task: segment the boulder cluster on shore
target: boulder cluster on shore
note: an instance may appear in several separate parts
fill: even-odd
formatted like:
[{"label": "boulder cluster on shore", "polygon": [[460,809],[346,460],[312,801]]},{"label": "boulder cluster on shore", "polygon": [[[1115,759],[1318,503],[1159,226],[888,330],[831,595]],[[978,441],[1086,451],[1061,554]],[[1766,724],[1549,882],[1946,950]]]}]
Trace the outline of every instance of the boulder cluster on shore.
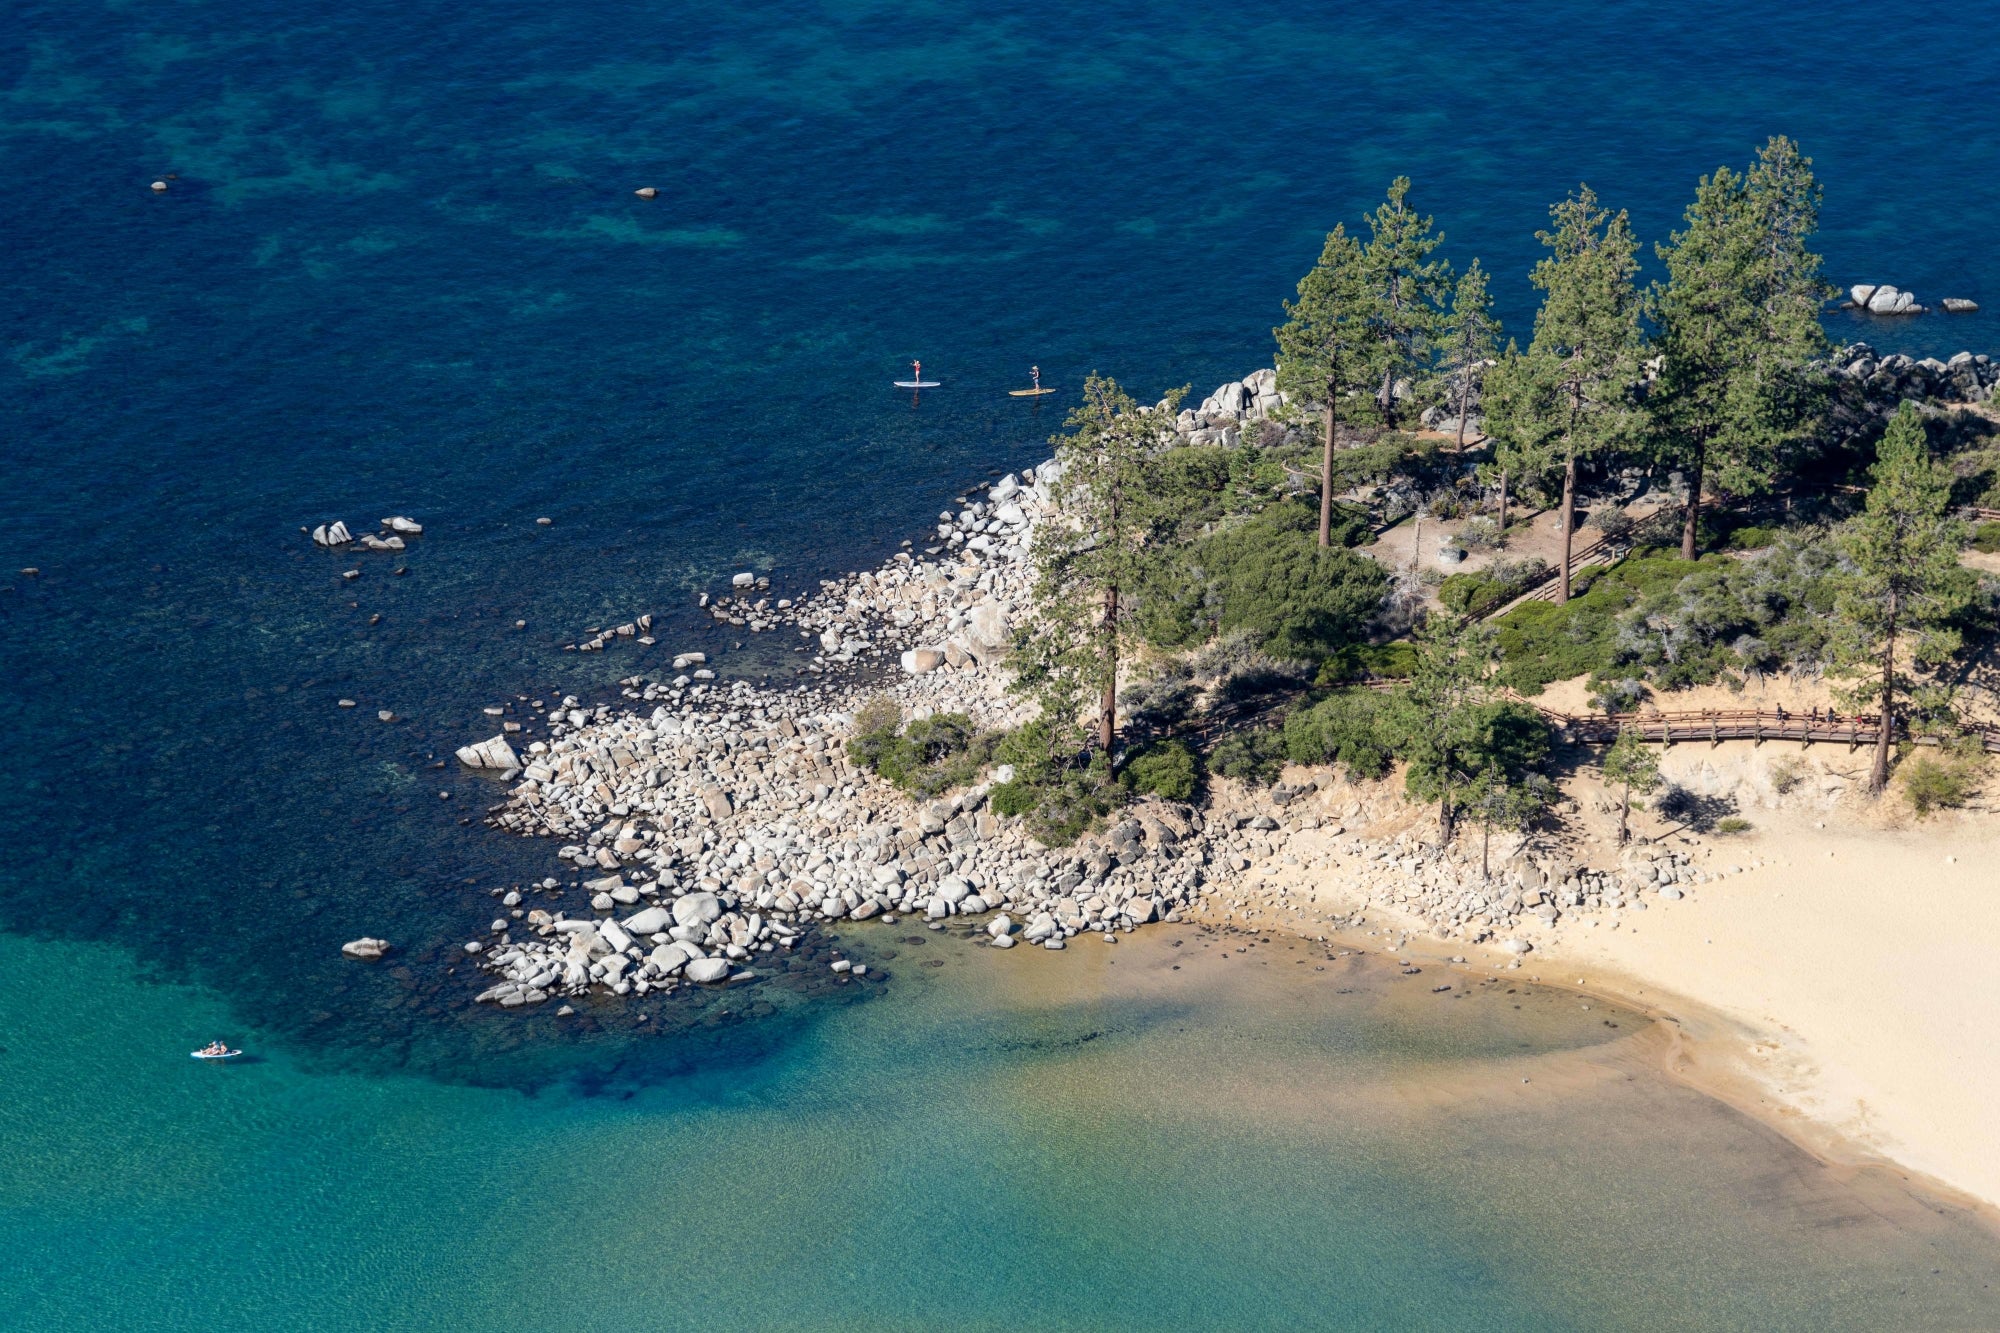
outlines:
[{"label": "boulder cluster on shore", "polygon": [[[1517,840],[1488,877],[1479,858],[1458,847],[1436,848],[1394,795],[1318,772],[1262,792],[1218,780],[1205,810],[1146,799],[1070,847],[1050,848],[987,806],[985,784],[921,803],[851,764],[845,747],[861,704],[886,693],[909,719],[963,712],[981,729],[1019,726],[1034,708],[1008,692],[1003,650],[1030,603],[1034,527],[1051,515],[1059,466],[1051,461],[970,492],[938,518],[935,541],[794,600],[768,598],[769,581],[739,573],[728,595],[701,600],[712,616],[752,633],[797,633],[801,680],[780,686],[718,681],[700,652],[677,654],[671,679],[622,681],[631,709],[566,700],[550,713],[550,735],[517,754],[505,733],[460,749],[460,761],[515,780],[488,822],[516,834],[556,838],[589,899],[588,916],[530,905],[510,891],[488,937],[463,946],[495,980],[478,998],[512,1007],[595,991],[637,995],[755,979],[759,960],[791,958],[826,923],[917,916],[934,928],[966,927],[995,949],[1030,944],[1057,951],[1081,935],[1115,939],[1154,921],[1230,917],[1254,901],[1281,918],[1308,912],[1289,898],[1298,882],[1338,881],[1335,909],[1318,900],[1308,923],[1339,930],[1364,925],[1373,910],[1447,938],[1490,941],[1518,956],[1533,946],[1513,932],[1666,900],[1715,877],[1680,849],[1633,847],[1610,866],[1591,865],[1564,849]],[[1865,405],[1909,397],[1973,402],[1991,396],[2000,373],[1985,356],[1916,361],[1854,344],[1830,359],[1829,371],[1858,387]],[[1163,428],[1184,440],[1224,443],[1283,404],[1267,369],[1225,386]],[[648,617],[603,637],[633,637],[652,627]],[[554,876],[529,889],[560,892]]]}]

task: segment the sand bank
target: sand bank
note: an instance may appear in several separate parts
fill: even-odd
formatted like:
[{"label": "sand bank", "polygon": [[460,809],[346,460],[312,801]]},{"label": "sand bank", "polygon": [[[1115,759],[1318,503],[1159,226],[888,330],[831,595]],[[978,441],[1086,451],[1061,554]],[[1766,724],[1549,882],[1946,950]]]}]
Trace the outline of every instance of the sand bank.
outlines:
[{"label": "sand bank", "polygon": [[1840,1152],[1838,1139],[1936,1179],[1991,1206],[2000,1206],[2000,901],[2000,830],[1970,822],[1901,830],[1868,829],[1840,819],[1765,820],[1760,831],[1736,840],[1730,851],[1753,869],[1694,891],[1687,900],[1628,919],[1622,928],[1566,930],[1544,944],[1524,971],[1617,994],[1681,1018],[1696,1035],[1721,1035],[1713,1018],[1687,1006],[1689,1001],[1740,1027],[1742,1042],[1699,1042],[1685,1072],[1741,1103],[1745,1094],[1797,1136],[1823,1151]]}]

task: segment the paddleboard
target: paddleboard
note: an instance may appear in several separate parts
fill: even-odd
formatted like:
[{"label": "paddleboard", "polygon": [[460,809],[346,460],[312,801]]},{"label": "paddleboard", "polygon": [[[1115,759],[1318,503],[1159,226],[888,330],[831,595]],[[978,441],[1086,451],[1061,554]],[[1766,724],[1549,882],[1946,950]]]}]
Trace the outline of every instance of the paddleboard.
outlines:
[{"label": "paddleboard", "polygon": [[1049,394],[1056,392],[1055,388],[1045,387],[1009,391],[1009,396],[1022,397],[1031,397]]},{"label": "paddleboard", "polygon": [[940,387],[941,381],[895,381],[893,387],[915,389]]}]

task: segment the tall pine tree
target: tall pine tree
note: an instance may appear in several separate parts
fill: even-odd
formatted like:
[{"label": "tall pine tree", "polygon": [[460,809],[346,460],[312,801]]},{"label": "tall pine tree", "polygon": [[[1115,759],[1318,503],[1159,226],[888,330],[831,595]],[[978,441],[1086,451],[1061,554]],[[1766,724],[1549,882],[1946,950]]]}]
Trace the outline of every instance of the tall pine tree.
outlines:
[{"label": "tall pine tree", "polygon": [[1364,284],[1371,299],[1370,326],[1376,349],[1376,408],[1385,425],[1397,425],[1395,385],[1400,378],[1413,378],[1430,367],[1452,285],[1449,262],[1432,257],[1444,240],[1431,218],[1418,215],[1408,204],[1410,178],[1400,176],[1391,183],[1386,199],[1369,218],[1371,236],[1363,255]]},{"label": "tall pine tree", "polygon": [[1136,402],[1111,378],[1092,375],[1085,381],[1082,404],[1067,417],[1068,433],[1053,440],[1062,472],[1052,491],[1060,517],[1041,526],[1035,535],[1036,615],[1017,653],[1018,684],[1041,695],[1044,715],[1064,729],[1094,700],[1097,713],[1096,744],[1109,757],[1116,741],[1116,683],[1123,649],[1137,632],[1120,598],[1138,583],[1164,515],[1161,498],[1151,483],[1152,462],[1183,391],[1170,393],[1161,408],[1147,409]]},{"label": "tall pine tree", "polygon": [[1950,469],[1931,458],[1921,411],[1907,401],[1892,419],[1879,446],[1866,507],[1842,535],[1841,545],[1850,565],[1836,598],[1830,672],[1845,685],[1837,692],[1844,708],[1877,710],[1878,730],[1869,788],[1878,794],[1885,784],[1898,718],[1913,708],[1921,713],[1941,709],[1945,696],[1933,670],[1958,651],[1962,638],[1952,622],[1973,597],[1974,579],[1957,561],[1966,536],[1963,525],[1950,517]]},{"label": "tall pine tree", "polygon": [[1456,413],[1456,449],[1462,453],[1466,443],[1467,420],[1472,396],[1497,353],[1501,327],[1493,312],[1487,276],[1476,257],[1455,286],[1451,307],[1440,342],[1440,372]]},{"label": "tall pine tree", "polygon": [[1299,281],[1296,300],[1286,302],[1287,323],[1273,331],[1277,343],[1279,387],[1295,402],[1320,404],[1323,420],[1323,448],[1318,539],[1322,547],[1330,545],[1333,486],[1333,462],[1338,421],[1345,396],[1370,380],[1377,347],[1370,335],[1371,299],[1364,275],[1362,246],[1340,225],[1327,235],[1318,263]]},{"label": "tall pine tree", "polygon": [[1819,258],[1808,247],[1817,222],[1819,188],[1807,160],[1789,140],[1769,141],[1748,173],[1739,174],[1724,166],[1701,180],[1680,230],[1658,249],[1668,276],[1650,295],[1663,367],[1647,398],[1655,441],[1663,456],[1682,469],[1689,489],[1682,544],[1683,559],[1696,558],[1704,487],[1749,494],[1764,488],[1788,450],[1809,438],[1818,425],[1821,397],[1805,366],[1827,347],[1819,313],[1830,293],[1819,278]]},{"label": "tall pine tree", "polygon": [[1530,281],[1544,294],[1529,352],[1532,379],[1553,391],[1530,400],[1536,408],[1552,413],[1544,434],[1563,473],[1561,511],[1562,555],[1557,600],[1568,601],[1578,461],[1605,449],[1623,435],[1629,415],[1629,385],[1637,373],[1640,302],[1633,280],[1637,270],[1637,246],[1625,211],[1612,216],[1587,185],[1550,209],[1552,228],[1536,236],[1550,252],[1533,270]]}]

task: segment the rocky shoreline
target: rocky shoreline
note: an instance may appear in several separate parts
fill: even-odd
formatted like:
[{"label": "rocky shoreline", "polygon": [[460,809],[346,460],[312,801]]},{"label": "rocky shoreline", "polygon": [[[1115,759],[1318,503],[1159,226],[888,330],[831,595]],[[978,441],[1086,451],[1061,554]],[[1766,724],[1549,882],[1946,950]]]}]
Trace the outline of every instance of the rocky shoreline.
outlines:
[{"label": "rocky shoreline", "polygon": [[[1506,848],[1490,880],[1466,850],[1431,846],[1406,805],[1380,785],[1353,786],[1317,769],[1261,792],[1218,779],[1203,809],[1145,799],[1072,847],[1049,848],[987,807],[985,784],[922,804],[852,765],[845,750],[857,707],[884,693],[912,720],[947,711],[968,714],[979,728],[1019,726],[1035,708],[1008,693],[1002,654],[1029,599],[1034,526],[1051,514],[1052,461],[970,491],[939,517],[934,540],[798,600],[769,598],[769,581],[739,573],[728,595],[701,601],[712,617],[753,634],[797,634],[803,680],[787,687],[718,681],[700,652],[677,653],[670,680],[621,682],[629,708],[564,701],[549,713],[550,735],[517,754],[505,733],[459,751],[463,764],[503,772],[515,785],[487,822],[516,835],[560,838],[574,877],[527,886],[557,903],[567,887],[588,896],[587,912],[530,906],[519,890],[507,893],[486,937],[463,946],[493,982],[476,998],[510,1008],[588,994],[643,995],[755,980],[833,922],[920,916],[932,929],[970,929],[996,949],[1030,944],[1057,951],[1086,933],[1109,941],[1158,920],[1233,919],[1239,910],[1328,931],[1363,929],[1372,909],[1442,939],[1494,943],[1517,959],[1534,946],[1513,932],[1672,900],[1718,873],[1697,867],[1690,850],[1636,846],[1607,866],[1547,838]],[[1845,347],[1829,368],[1873,400],[1905,394],[1984,399],[2000,370],[1970,354],[1933,364]],[[1183,442],[1230,444],[1283,403],[1267,369],[1220,388],[1170,427]],[[1342,907],[1309,911],[1278,878],[1338,876]],[[573,645],[591,652],[620,637],[649,641],[650,617]],[[832,969],[865,973],[865,964],[835,957]]]}]

